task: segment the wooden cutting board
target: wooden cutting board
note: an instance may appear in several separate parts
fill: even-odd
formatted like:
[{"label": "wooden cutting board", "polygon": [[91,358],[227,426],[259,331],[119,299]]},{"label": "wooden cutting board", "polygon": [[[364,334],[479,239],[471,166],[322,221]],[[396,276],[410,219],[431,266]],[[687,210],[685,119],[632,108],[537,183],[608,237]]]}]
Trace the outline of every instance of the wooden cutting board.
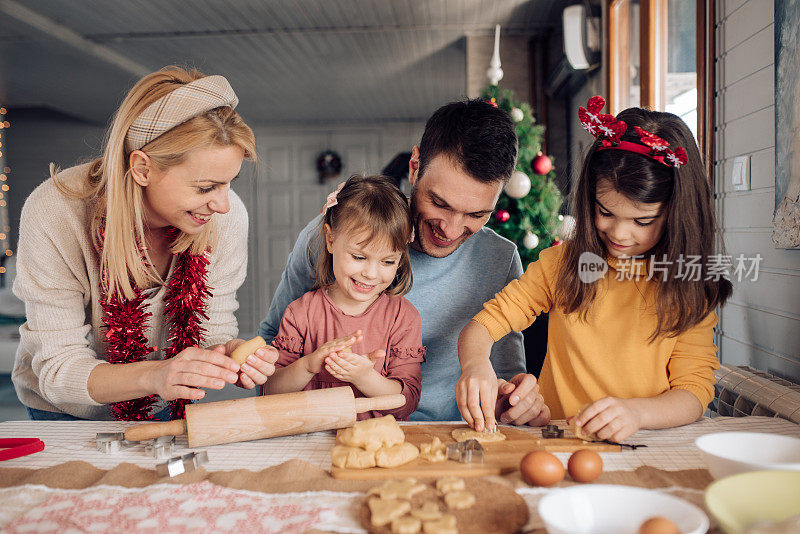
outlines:
[{"label": "wooden cutting board", "polygon": [[[453,476],[470,477],[504,474],[518,469],[522,456],[534,450],[546,450],[552,452],[572,452],[579,449],[591,449],[597,452],[620,452],[620,446],[611,444],[585,442],[576,438],[542,439],[538,431],[528,432],[510,427],[498,427],[501,432],[506,435],[506,440],[492,443],[483,443],[484,463],[462,463],[451,460],[434,463],[418,458],[404,465],[393,468],[344,469],[332,466],[331,473],[334,478],[343,479],[376,479],[412,477],[416,478]],[[466,428],[466,424],[434,424],[430,425],[402,425],[407,441],[418,447],[424,443],[430,443],[434,437],[438,437],[446,445],[454,442],[450,432],[457,428]]]}]

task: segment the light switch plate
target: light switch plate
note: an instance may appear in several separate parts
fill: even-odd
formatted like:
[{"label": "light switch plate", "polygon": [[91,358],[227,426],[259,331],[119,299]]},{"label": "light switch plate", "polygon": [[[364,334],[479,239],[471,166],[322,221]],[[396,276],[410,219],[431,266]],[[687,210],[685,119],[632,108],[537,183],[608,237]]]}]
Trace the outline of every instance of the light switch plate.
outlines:
[{"label": "light switch plate", "polygon": [[749,156],[734,157],[731,179],[733,188],[736,191],[743,191],[750,190],[749,161]]}]

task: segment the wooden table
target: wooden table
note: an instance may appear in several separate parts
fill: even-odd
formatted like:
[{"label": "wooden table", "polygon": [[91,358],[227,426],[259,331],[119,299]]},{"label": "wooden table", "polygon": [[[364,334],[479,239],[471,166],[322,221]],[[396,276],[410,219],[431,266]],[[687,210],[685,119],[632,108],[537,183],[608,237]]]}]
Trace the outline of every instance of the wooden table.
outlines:
[{"label": "wooden table", "polygon": [[[730,431],[749,431],[773,433],[800,437],[800,426],[782,419],[759,417],[727,418],[708,418],[680,428],[655,431],[640,431],[629,439],[629,443],[646,444],[647,448],[602,454],[606,473],[625,472],[638,473],[637,469],[647,467],[674,472],[695,469],[705,469],[705,464],[693,443],[696,438],[707,433]],[[10,486],[3,482],[4,470],[10,468],[46,469],[74,460],[81,460],[99,469],[111,470],[125,463],[151,470],[159,462],[146,456],[142,444],[114,454],[103,454],[96,450],[94,439],[96,433],[122,431],[131,424],[118,422],[17,421],[0,423],[0,437],[36,437],[45,441],[45,450],[30,456],[0,463],[0,486]],[[206,471],[217,472],[243,469],[258,471],[295,459],[303,460],[322,470],[330,470],[329,452],[334,442],[334,432],[319,432],[310,434],[207,447],[209,462],[205,467]],[[349,522],[353,532],[359,532],[351,516],[355,500],[363,498],[360,493],[315,491],[316,487],[308,487],[303,499],[313,509],[317,502],[319,511],[332,512],[318,521],[315,527],[331,528],[331,520]],[[14,492],[0,489],[0,499],[12,497],[19,499],[45,491],[42,487],[28,484],[13,488]],[[247,492],[246,497],[262,502],[253,504],[253,509],[263,510],[265,503],[276,506],[286,495]],[[517,490],[528,502],[535,520],[535,504],[547,490],[523,487]],[[177,437],[175,455],[188,452],[186,437]],[[687,488],[686,496],[694,491],[694,501],[702,501],[702,488]],[[200,521],[200,515],[187,513],[182,519],[180,512],[175,520]],[[0,530],[13,519],[8,513],[0,512]],[[88,487],[81,496],[71,495],[71,499],[89,498]],[[565,464],[569,454],[557,454]],[[539,436],[539,429],[526,429],[535,436]],[[218,524],[212,529],[225,530],[225,525]],[[340,531],[346,531],[346,525],[336,524]],[[260,524],[268,531],[269,520]],[[205,493],[212,485],[206,480]],[[541,526],[534,521],[529,527]],[[178,486],[172,485],[172,495]]]}]

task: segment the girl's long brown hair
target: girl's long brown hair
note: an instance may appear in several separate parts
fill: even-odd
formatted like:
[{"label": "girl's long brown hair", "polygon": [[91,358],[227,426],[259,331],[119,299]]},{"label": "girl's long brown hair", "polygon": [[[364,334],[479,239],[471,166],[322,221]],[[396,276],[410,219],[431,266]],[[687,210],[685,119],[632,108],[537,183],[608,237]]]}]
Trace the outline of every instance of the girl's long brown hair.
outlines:
[{"label": "girl's long brown hair", "polygon": [[316,288],[332,286],[335,281],[332,255],[326,249],[324,228],[327,223],[334,232],[355,232],[365,235],[364,243],[377,239],[383,240],[396,251],[400,251],[401,255],[395,279],[386,291],[392,295],[403,295],[410,290],[413,283],[408,247],[413,228],[413,224],[407,199],[400,189],[386,176],[367,176],[353,175],[337,194],[337,204],[326,211],[320,223],[319,238],[316,242],[312,240],[309,247],[309,259],[312,265],[316,258]]},{"label": "girl's long brown hair", "polygon": [[[572,211],[576,221],[575,235],[564,243],[564,256],[556,291],[557,303],[568,313],[577,312],[583,321],[596,295],[596,284],[582,282],[579,277],[579,257],[587,251],[604,258],[607,252],[594,224],[596,198],[598,183],[604,181],[632,201],[640,203],[662,203],[661,213],[665,220],[662,238],[646,255],[665,262],[666,274],[659,274],[655,301],[657,326],[651,337],[652,342],[659,336],[675,337],[696,325],[719,305],[723,305],[732,292],[732,283],[724,278],[707,280],[709,258],[715,254],[715,239],[716,229],[711,190],[697,146],[689,129],[680,118],[672,114],[630,107],[616,116],[628,125],[622,140],[642,143],[633,126],[638,126],[668,141],[671,147],[684,147],[688,155],[688,163],[678,168],[669,167],[646,156],[623,150],[596,150],[601,145],[599,139],[589,149],[571,199]],[[702,272],[697,281],[678,278],[679,260],[692,256],[701,256]]]}]

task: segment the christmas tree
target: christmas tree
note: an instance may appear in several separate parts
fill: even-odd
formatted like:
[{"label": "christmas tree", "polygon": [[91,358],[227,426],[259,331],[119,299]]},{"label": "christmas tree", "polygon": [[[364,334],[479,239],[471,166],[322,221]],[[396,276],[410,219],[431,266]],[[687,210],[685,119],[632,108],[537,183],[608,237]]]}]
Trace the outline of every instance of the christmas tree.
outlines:
[{"label": "christmas tree", "polygon": [[489,221],[488,226],[517,245],[524,267],[537,259],[540,251],[560,242],[564,235],[559,236],[559,232],[564,233],[569,230],[570,217],[566,221],[558,214],[564,199],[554,181],[555,173],[551,159],[542,153],[541,149],[545,126],[535,123],[530,104],[516,100],[512,91],[490,84],[482,93],[483,99],[509,114],[515,124],[519,147],[516,169],[500,197],[495,212]]}]

